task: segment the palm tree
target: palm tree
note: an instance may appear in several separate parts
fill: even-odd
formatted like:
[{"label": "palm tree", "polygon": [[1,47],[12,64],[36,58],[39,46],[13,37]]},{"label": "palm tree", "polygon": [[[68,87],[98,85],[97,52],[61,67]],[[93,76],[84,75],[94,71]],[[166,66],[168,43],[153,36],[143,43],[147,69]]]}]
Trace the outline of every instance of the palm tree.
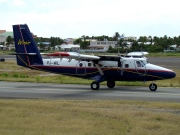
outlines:
[{"label": "palm tree", "polygon": [[113,39],[116,41],[118,41],[118,39],[120,36],[121,35],[117,32],[115,32],[115,36],[114,34]]}]

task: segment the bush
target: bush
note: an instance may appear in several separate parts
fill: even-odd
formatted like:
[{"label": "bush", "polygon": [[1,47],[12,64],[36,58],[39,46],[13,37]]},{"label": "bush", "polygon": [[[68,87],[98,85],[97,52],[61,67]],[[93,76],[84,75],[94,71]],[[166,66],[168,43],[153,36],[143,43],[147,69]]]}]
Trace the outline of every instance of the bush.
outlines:
[{"label": "bush", "polygon": [[15,74],[12,75],[12,77],[18,78],[19,75],[15,73]]},{"label": "bush", "polygon": [[8,74],[7,73],[4,73],[0,74],[0,76],[8,77]]}]

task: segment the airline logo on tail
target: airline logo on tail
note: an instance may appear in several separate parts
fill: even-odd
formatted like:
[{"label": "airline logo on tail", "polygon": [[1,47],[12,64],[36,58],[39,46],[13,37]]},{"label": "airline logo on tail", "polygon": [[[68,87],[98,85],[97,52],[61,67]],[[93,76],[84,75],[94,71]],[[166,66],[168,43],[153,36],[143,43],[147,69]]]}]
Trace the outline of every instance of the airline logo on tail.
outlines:
[{"label": "airline logo on tail", "polygon": [[18,43],[18,45],[28,45],[32,42],[29,41],[19,40]]}]

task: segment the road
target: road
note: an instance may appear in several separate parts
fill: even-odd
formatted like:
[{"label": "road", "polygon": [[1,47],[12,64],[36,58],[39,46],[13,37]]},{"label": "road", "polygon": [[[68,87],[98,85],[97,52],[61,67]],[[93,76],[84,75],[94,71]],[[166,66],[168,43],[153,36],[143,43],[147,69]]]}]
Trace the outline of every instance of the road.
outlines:
[{"label": "road", "polygon": [[26,83],[20,82],[16,83],[8,82],[0,82],[0,98],[8,98],[29,99],[55,99],[84,100],[132,100],[153,101],[157,101],[176,102],[180,102],[180,89],[178,88],[159,88],[156,92],[148,91],[150,90],[146,87],[132,86],[117,86],[113,89],[110,89],[105,86],[101,86],[100,90],[96,91],[91,90],[89,85],[82,85],[62,84],[58,84],[36,83]]}]

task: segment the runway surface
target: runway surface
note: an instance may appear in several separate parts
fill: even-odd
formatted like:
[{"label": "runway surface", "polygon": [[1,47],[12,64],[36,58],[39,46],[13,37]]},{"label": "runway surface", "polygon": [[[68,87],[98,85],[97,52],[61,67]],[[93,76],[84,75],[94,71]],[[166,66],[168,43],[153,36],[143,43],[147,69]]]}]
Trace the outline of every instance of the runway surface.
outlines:
[{"label": "runway surface", "polygon": [[157,101],[176,102],[180,102],[180,89],[178,88],[160,88],[155,92],[150,91],[148,87],[132,86],[117,86],[113,89],[110,89],[105,86],[100,85],[102,86],[101,87],[98,91],[92,91],[89,85],[83,85],[57,84],[35,83],[18,83],[4,82],[0,82],[0,98],[27,99],[42,99],[59,99],[80,100],[132,100],[153,101]]},{"label": "runway surface", "polygon": [[152,64],[158,65],[166,68],[173,69],[180,69],[180,57],[148,57],[148,61]]},{"label": "runway surface", "polygon": [[[16,98],[20,99],[25,98],[38,98],[59,99],[77,99],[82,100],[80,99],[91,100],[116,100],[120,99],[127,100],[135,100],[156,101],[178,102],[180,102],[180,88],[160,88],[155,92],[151,92],[148,87],[143,87],[135,86],[137,87],[131,86],[133,87],[125,86],[117,86],[113,89],[110,89],[105,86],[100,85],[100,90],[98,91],[92,91],[90,87],[90,85],[75,85],[53,84],[31,83],[18,83],[0,82],[0,98]],[[172,57],[148,57],[148,60],[150,63],[165,67],[171,69],[180,69],[180,58]],[[15,56],[11,55],[2,55],[1,57],[5,58],[5,60],[15,60]]]}]

